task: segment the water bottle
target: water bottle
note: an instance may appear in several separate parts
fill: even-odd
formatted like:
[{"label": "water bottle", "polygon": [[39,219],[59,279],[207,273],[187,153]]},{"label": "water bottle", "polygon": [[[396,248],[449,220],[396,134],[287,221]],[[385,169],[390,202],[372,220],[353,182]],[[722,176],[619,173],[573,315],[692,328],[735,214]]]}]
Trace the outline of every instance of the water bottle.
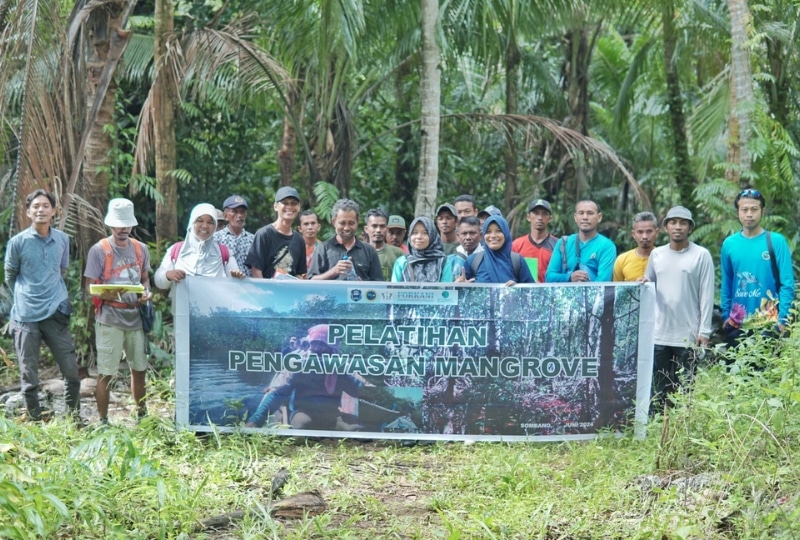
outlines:
[{"label": "water bottle", "polygon": [[359,278],[355,270],[353,261],[349,257],[347,254],[343,254],[342,260],[350,260],[351,262],[350,268],[348,272],[343,279],[350,281],[358,281]]}]

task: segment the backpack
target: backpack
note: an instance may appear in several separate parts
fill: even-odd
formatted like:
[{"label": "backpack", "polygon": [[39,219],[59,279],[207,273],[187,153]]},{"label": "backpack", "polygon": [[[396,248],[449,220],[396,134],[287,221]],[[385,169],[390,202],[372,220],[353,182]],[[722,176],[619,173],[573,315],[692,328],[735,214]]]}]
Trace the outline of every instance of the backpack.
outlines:
[{"label": "backpack", "polygon": [[[143,261],[144,257],[142,244],[138,240],[131,238],[134,247],[135,255],[135,263],[124,265],[117,268],[113,268],[113,249],[108,238],[102,238],[99,242],[105,257],[103,270],[103,274],[101,278],[101,283],[108,283],[111,279],[113,273],[119,274],[124,270],[136,265],[141,269],[143,268]],[[95,297],[91,299],[97,315],[103,303],[119,308],[130,308],[129,304],[105,300]],[[140,274],[140,282],[144,281]]]},{"label": "backpack", "polygon": [[[223,264],[226,267],[229,260],[230,256],[229,250],[227,246],[223,244],[218,242],[217,244],[220,250],[222,258]],[[184,242],[180,241],[174,244],[170,251],[170,257],[173,263],[176,262],[181,248]]]},{"label": "backpack", "polygon": [[[522,258],[520,254],[512,251],[511,256],[512,265],[514,276],[518,282],[520,278],[520,269]],[[478,269],[482,261],[485,251],[480,252],[475,254],[471,266],[473,276],[477,276]]]}]

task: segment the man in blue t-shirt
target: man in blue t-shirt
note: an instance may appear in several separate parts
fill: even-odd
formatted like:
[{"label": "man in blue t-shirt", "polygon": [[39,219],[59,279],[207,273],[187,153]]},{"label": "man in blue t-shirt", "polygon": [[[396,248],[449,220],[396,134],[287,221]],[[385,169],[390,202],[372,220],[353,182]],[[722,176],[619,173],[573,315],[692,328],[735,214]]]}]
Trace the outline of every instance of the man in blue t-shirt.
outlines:
[{"label": "man in blue t-shirt", "polygon": [[726,341],[730,347],[735,347],[744,333],[742,327],[744,321],[756,317],[768,324],[774,323],[779,334],[785,329],[794,298],[794,282],[791,252],[785,237],[779,233],[766,231],[761,225],[765,203],[763,195],[757,189],[745,189],[738,194],[734,202],[742,230],[726,239],[722,244],[721,259],[722,276],[721,283],[721,303]]},{"label": "man in blue t-shirt", "polygon": [[556,244],[545,275],[545,282],[606,282],[612,280],[613,267],[616,257],[616,248],[613,242],[598,232],[598,226],[602,219],[602,214],[598,203],[591,200],[578,201],[575,208],[574,218],[579,233],[562,237]]}]

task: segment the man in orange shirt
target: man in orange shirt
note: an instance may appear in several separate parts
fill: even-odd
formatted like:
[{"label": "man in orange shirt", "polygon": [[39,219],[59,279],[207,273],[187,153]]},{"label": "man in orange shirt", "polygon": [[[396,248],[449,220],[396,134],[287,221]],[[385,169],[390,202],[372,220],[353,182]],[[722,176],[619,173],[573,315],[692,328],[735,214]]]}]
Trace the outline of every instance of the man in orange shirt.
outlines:
[{"label": "man in orange shirt", "polygon": [[558,239],[548,231],[548,227],[552,217],[550,202],[543,199],[536,199],[528,205],[527,219],[531,228],[530,233],[514,240],[512,244],[512,251],[520,254],[525,260],[537,283],[544,283],[546,271],[552,255],[553,250]]}]

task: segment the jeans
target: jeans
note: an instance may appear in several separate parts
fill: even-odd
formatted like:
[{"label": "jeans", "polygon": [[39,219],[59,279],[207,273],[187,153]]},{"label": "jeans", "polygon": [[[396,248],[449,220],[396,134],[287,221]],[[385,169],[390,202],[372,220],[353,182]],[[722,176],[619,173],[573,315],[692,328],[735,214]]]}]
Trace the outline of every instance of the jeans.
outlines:
[{"label": "jeans", "polygon": [[40,359],[40,347],[43,339],[50,349],[65,381],[65,399],[68,410],[77,416],[80,406],[80,380],[74,344],[69,329],[68,320],[54,316],[38,322],[26,322],[12,321],[10,325],[13,337],[21,373],[21,391],[23,392],[29,417],[33,420],[41,420],[41,409],[38,396],[39,384],[38,372]]}]

